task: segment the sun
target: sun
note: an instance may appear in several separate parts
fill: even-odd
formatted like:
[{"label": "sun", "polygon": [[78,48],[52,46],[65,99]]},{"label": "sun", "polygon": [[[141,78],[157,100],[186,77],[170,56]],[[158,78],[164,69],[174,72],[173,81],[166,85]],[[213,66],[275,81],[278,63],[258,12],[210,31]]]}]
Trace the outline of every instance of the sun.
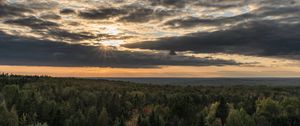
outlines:
[{"label": "sun", "polygon": [[120,33],[117,27],[113,26],[107,26],[106,28],[105,26],[106,33],[110,35],[118,35]]},{"label": "sun", "polygon": [[105,40],[101,42],[104,46],[107,46],[118,47],[125,42],[122,40]]}]

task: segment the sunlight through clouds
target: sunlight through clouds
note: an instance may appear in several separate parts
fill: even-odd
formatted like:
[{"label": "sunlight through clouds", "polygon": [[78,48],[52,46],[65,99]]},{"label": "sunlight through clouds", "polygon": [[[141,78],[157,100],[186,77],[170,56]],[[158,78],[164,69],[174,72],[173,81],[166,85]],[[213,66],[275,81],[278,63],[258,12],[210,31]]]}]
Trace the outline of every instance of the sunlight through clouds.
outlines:
[{"label": "sunlight through clouds", "polygon": [[[0,0],[0,43],[3,49],[3,55],[12,55],[10,61],[0,57],[0,61],[5,61],[0,65],[19,64],[15,62],[20,59],[24,65],[30,64],[39,65],[36,60],[50,61],[47,65],[54,64],[60,66],[73,66],[72,62],[80,66],[99,66],[122,67],[148,67],[152,68],[170,66],[222,66],[225,70],[228,66],[266,68],[300,66],[299,29],[300,23],[299,8],[300,4],[299,0],[257,0],[251,1],[245,0],[142,0],[22,0]],[[21,44],[28,42],[28,49],[22,48]],[[16,47],[10,47],[13,52],[9,52],[6,47],[11,44]],[[23,49],[23,54],[13,49]],[[44,56],[37,54],[42,54],[49,59],[40,58]],[[53,47],[48,50],[45,46]],[[86,58],[89,54],[93,58]],[[45,65],[42,61],[41,65]]]}]

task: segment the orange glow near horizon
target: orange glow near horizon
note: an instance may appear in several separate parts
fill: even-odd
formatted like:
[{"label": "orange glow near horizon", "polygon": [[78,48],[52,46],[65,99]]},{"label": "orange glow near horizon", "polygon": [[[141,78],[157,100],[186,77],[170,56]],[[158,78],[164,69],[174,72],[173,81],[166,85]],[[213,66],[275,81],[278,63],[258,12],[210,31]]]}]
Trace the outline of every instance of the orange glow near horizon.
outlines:
[{"label": "orange glow near horizon", "polygon": [[276,67],[272,68],[250,67],[224,66],[220,67],[213,66],[205,67],[194,67],[188,66],[184,67],[180,66],[166,66],[159,68],[112,68],[104,67],[106,68],[94,67],[59,67],[37,66],[0,66],[0,72],[24,75],[46,75],[56,77],[184,77],[188,78],[191,77],[197,77],[201,78],[212,77],[300,77],[300,68],[294,67]]}]

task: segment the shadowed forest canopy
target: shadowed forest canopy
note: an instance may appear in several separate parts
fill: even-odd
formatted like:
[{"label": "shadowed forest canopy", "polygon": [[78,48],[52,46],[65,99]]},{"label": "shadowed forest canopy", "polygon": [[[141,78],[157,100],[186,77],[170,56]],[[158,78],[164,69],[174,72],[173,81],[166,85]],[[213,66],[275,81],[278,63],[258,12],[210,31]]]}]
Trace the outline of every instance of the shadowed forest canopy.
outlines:
[{"label": "shadowed forest canopy", "polygon": [[300,87],[268,86],[202,86],[180,86],[139,84],[135,83],[118,81],[79,79],[69,78],[58,78],[31,76],[19,76],[3,74],[0,78],[0,126],[23,126],[25,125],[46,126],[135,126],[203,126],[221,125],[232,126],[299,126],[300,122]]}]

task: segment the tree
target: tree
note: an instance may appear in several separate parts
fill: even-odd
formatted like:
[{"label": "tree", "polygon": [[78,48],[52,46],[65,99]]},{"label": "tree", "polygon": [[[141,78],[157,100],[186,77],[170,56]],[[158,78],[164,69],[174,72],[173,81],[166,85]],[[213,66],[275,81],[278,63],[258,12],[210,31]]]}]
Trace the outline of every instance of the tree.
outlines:
[{"label": "tree", "polygon": [[95,106],[92,106],[92,107],[88,109],[87,116],[86,115],[87,120],[87,124],[88,122],[87,126],[93,126],[97,124],[97,115],[98,113]]},{"label": "tree", "polygon": [[8,111],[7,106],[6,108],[6,104],[7,103],[3,102],[1,103],[0,104],[0,126],[18,126],[18,116],[15,109],[14,110],[14,106],[12,112]]},{"label": "tree", "polygon": [[225,97],[222,97],[219,103],[219,105],[216,111],[216,117],[221,119],[222,126],[224,126],[224,124],[225,124],[228,113],[228,106],[224,98]]},{"label": "tree", "polygon": [[17,100],[19,93],[19,86],[17,85],[7,85],[3,87],[2,92],[5,98],[6,103],[7,107],[8,108],[10,109]]},{"label": "tree", "polygon": [[256,106],[257,106],[256,110],[256,114],[259,116],[263,116],[272,118],[277,116],[279,115],[281,111],[281,107],[278,101],[273,100],[270,98],[266,98],[264,99],[260,99],[256,101]]},{"label": "tree", "polygon": [[114,122],[113,126],[125,126],[125,123],[123,118],[119,119],[121,118],[116,118],[116,120]]},{"label": "tree", "polygon": [[230,111],[226,120],[226,126],[255,126],[255,120],[249,115],[247,113],[244,109],[241,108],[240,110],[232,109],[230,109]]},{"label": "tree", "polygon": [[[205,108],[202,112],[204,113],[205,116],[206,114],[205,119],[205,124],[209,126],[210,126],[220,121],[215,121],[217,120],[216,117],[216,112],[218,105],[219,107],[219,102],[216,102],[210,105],[210,106]],[[220,124],[221,126],[221,121]]]},{"label": "tree", "polygon": [[108,126],[109,124],[108,125],[109,121],[109,118],[108,113],[106,108],[105,107],[101,109],[103,110],[101,111],[99,116],[98,119],[98,125],[101,126]]},{"label": "tree", "polygon": [[300,100],[297,98],[284,98],[284,100],[280,103],[285,112],[286,116],[299,116],[300,114]]},{"label": "tree", "polygon": [[48,126],[48,124],[47,123],[43,123],[37,122],[39,123],[28,125],[31,126]]},{"label": "tree", "polygon": [[138,119],[137,126],[150,126],[150,124],[149,119],[141,115],[139,115]]},{"label": "tree", "polygon": [[266,98],[262,99],[258,99],[256,102],[256,110],[255,117],[257,121],[257,125],[261,126],[278,125],[278,124],[281,125],[281,124],[277,122],[281,122],[280,115],[281,117],[283,113],[280,112],[282,112],[282,108],[278,101],[276,101],[270,98]]},{"label": "tree", "polygon": [[152,126],[164,126],[165,125],[163,120],[161,116],[158,115],[160,114],[156,113],[158,112],[152,111],[150,117],[149,116],[149,121],[151,125]]}]

